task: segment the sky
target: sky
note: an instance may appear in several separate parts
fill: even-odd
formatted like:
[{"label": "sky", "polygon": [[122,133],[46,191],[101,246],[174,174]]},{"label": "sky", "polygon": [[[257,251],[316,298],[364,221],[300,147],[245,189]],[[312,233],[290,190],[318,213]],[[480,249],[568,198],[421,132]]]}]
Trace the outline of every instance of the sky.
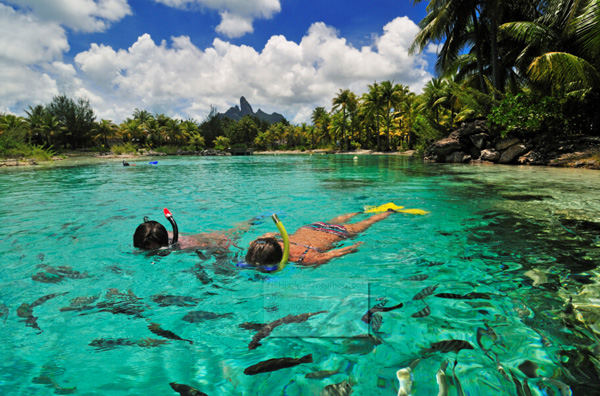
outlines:
[{"label": "sky", "polygon": [[429,46],[422,53],[409,56],[408,49],[418,31],[418,24],[426,15],[426,1],[414,6],[410,0],[0,0],[0,113],[10,113],[24,116],[26,110],[39,104],[46,105],[57,95],[88,99],[98,118],[120,123],[139,109],[176,118],[204,121],[213,106],[221,113],[238,103],[243,95],[256,113],[259,108],[267,113],[278,112],[294,124],[309,123],[313,110],[320,106],[330,111],[332,99],[343,89],[349,89],[357,95],[363,94],[373,82],[389,80],[408,87],[417,94],[434,75],[435,46]]}]

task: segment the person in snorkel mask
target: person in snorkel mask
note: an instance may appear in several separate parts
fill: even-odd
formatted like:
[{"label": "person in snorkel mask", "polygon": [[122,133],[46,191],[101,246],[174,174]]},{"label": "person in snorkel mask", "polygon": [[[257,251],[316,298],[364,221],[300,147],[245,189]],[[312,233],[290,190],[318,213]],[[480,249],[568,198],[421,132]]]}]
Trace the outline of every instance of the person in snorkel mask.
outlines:
[{"label": "person in snorkel mask", "polygon": [[[351,245],[335,249],[337,243],[344,240],[353,238],[374,224],[386,218],[394,212],[388,211],[376,214],[355,223],[348,223],[348,221],[362,212],[351,213],[339,216],[328,222],[317,222],[300,227],[297,231],[289,236],[289,261],[302,265],[314,265],[323,264],[334,258],[343,256],[357,251],[362,242],[358,242]],[[283,241],[276,238],[279,234],[273,233],[268,233],[250,243],[245,259],[245,265],[251,267],[265,267],[280,262],[283,252]]]},{"label": "person in snorkel mask", "polygon": [[211,249],[216,253],[228,251],[229,247],[234,246],[237,239],[254,224],[257,222],[257,218],[241,223],[236,227],[225,231],[209,232],[192,235],[179,235],[178,228],[176,223],[171,213],[165,207],[164,212],[165,216],[173,228],[173,232],[169,232],[160,222],[149,220],[146,216],[143,223],[138,226],[133,235],[133,243],[134,247],[144,250],[155,250],[164,248],[179,249],[183,250],[200,248],[203,249]]}]

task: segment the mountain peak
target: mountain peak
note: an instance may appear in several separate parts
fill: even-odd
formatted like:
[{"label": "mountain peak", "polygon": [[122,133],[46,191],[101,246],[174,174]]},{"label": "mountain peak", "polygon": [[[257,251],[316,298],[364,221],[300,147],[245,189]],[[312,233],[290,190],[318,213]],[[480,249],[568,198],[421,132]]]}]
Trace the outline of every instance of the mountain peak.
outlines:
[{"label": "mountain peak", "polygon": [[226,117],[236,121],[240,121],[243,117],[248,115],[257,117],[259,120],[264,121],[271,123],[276,123],[286,120],[281,114],[276,113],[268,114],[259,109],[255,114],[250,104],[243,95],[240,98],[240,108],[236,105],[232,107],[223,114],[218,112],[217,117]]}]

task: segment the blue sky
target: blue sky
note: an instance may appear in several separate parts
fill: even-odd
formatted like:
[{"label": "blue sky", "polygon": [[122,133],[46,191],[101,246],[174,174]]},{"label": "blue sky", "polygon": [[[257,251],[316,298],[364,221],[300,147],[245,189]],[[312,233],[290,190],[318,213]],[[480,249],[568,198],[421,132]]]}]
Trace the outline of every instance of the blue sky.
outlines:
[{"label": "blue sky", "polygon": [[34,0],[0,0],[0,93],[0,111],[22,115],[29,106],[49,103],[54,95],[64,93],[70,96],[87,98],[99,117],[120,123],[137,108],[174,117],[203,120],[213,105],[222,113],[245,96],[255,111],[280,112],[293,123],[310,122],[310,115],[317,105],[331,109],[331,101],[340,90],[348,88],[360,96],[373,81],[391,80],[408,86],[417,94],[432,76],[435,59],[433,46],[421,54],[410,56],[406,52],[418,29],[417,24],[425,15],[426,2],[413,6],[411,1],[391,0]]}]

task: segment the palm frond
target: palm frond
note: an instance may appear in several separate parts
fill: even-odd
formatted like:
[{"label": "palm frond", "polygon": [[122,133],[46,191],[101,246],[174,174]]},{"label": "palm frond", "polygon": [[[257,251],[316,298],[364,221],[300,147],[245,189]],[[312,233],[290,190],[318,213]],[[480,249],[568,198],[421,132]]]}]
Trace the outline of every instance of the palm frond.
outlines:
[{"label": "palm frond", "polygon": [[545,82],[557,84],[563,86],[570,84],[574,87],[597,86],[599,82],[599,74],[597,69],[587,61],[574,55],[562,52],[550,52],[536,58],[528,68],[528,76],[535,82]]}]

